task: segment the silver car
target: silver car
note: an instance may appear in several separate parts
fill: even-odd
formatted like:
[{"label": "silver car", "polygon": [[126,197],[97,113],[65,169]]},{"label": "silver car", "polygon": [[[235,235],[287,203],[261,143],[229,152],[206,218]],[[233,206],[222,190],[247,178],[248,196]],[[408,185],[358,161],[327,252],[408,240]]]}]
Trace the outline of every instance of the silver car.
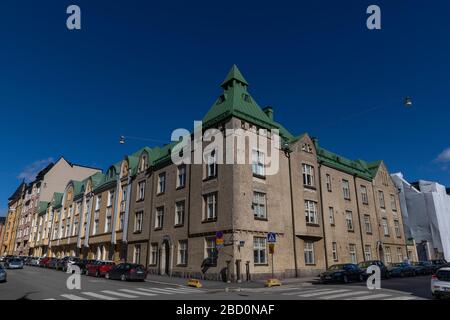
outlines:
[{"label": "silver car", "polygon": [[434,297],[438,299],[442,297],[450,297],[450,267],[445,267],[440,269],[432,276],[431,283],[431,289],[433,297]]},{"label": "silver car", "polygon": [[0,282],[6,282],[7,280],[7,274],[5,269],[0,265]]},{"label": "silver car", "polygon": [[21,259],[17,259],[18,258],[14,259],[10,259],[5,265],[7,269],[23,269],[23,261]]}]

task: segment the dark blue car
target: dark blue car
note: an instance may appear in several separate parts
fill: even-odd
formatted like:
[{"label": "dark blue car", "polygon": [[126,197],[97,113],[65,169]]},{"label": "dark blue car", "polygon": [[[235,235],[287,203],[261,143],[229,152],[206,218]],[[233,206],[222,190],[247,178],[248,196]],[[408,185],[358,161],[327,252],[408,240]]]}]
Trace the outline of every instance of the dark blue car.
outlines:
[{"label": "dark blue car", "polygon": [[410,265],[409,263],[403,262],[401,263],[394,263],[390,265],[388,269],[391,277],[398,277],[415,276],[416,272],[414,266]]}]

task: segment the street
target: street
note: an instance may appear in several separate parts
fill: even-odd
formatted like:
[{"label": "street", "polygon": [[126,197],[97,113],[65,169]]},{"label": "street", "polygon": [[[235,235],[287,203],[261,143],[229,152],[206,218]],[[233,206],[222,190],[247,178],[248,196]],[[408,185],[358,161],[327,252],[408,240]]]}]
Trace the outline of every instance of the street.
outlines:
[{"label": "street", "polygon": [[230,284],[222,288],[216,287],[192,288],[182,285],[168,277],[163,281],[125,282],[85,276],[81,275],[81,290],[69,290],[66,286],[66,282],[70,274],[59,271],[25,266],[23,270],[8,270],[8,282],[0,284],[0,300],[28,299],[33,300],[347,300],[418,300],[431,298],[429,276],[406,278],[397,278],[381,281],[381,290],[368,290],[364,283],[338,284],[295,283],[272,288],[258,287],[246,287],[246,284]]}]

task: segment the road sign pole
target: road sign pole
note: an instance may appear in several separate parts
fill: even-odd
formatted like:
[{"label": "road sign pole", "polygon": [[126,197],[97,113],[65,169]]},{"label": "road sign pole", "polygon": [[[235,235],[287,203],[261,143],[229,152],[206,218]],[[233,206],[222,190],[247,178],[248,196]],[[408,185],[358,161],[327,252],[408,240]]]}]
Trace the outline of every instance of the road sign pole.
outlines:
[{"label": "road sign pole", "polygon": [[274,279],[274,254],[272,251],[271,258],[272,262],[271,260],[272,263],[272,279]]}]

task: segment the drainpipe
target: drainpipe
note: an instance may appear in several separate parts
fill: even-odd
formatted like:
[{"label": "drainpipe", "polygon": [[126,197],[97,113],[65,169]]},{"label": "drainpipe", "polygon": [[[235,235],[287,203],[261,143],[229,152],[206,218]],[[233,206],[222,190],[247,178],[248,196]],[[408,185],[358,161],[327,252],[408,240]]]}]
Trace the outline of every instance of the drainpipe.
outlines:
[{"label": "drainpipe", "polygon": [[285,155],[288,159],[289,176],[290,190],[291,213],[292,224],[293,236],[293,241],[294,259],[295,273],[295,277],[298,278],[298,266],[297,259],[296,238],[295,220],[294,209],[294,204],[293,191],[292,176],[291,161],[291,157],[292,149],[291,151],[288,147],[284,149]]},{"label": "drainpipe", "polygon": [[88,194],[89,199],[88,202],[87,221],[86,229],[85,232],[84,247],[89,248],[89,238],[91,219],[92,209],[92,205],[93,199],[94,197],[92,192]]},{"label": "drainpipe", "polygon": [[[117,242],[116,237],[117,239],[116,228],[116,222],[118,217],[119,207],[119,195],[121,184],[120,175],[118,172],[116,175],[116,186],[114,206],[114,212],[112,216],[113,216],[111,227],[111,246],[112,250],[110,250],[109,255],[112,258],[115,252],[115,246]],[[119,259],[120,257],[120,252],[119,254]]]},{"label": "drainpipe", "polygon": [[[151,170],[151,184],[149,190],[150,188],[150,196],[151,194],[150,203],[149,224],[149,230],[147,252],[148,252],[147,257],[145,264],[146,268],[148,268],[151,246],[152,223],[153,219],[153,214],[154,208],[153,210],[154,196],[155,192],[154,191],[154,184],[155,174],[154,170]],[[157,264],[160,264],[160,259],[159,256],[157,260]],[[159,267],[158,265],[158,269],[159,271]]]},{"label": "drainpipe", "polygon": [[124,214],[124,218],[122,236],[122,241],[124,245],[124,252],[125,262],[127,259],[127,253],[128,249],[127,245],[128,241],[128,226],[129,212],[131,197],[131,191],[132,184],[131,173],[131,169],[129,169],[128,172],[127,184],[126,188],[126,205]]},{"label": "drainpipe", "polygon": [[321,166],[322,166],[320,162],[318,162],[318,184],[320,199],[320,208],[322,215],[322,221],[323,239],[324,247],[325,265],[327,270],[329,266],[327,250],[327,246],[325,224],[324,208],[323,199],[322,189],[321,182],[322,184],[321,171]]},{"label": "drainpipe", "polygon": [[358,217],[360,233],[361,243],[363,259],[363,261],[366,261],[365,255],[365,251],[363,237],[362,227],[360,210],[358,194],[356,178],[356,175],[354,175],[353,178],[355,191],[357,208]]},{"label": "drainpipe", "polygon": [[382,257],[380,256],[380,252],[378,246],[378,245],[381,245],[384,253],[383,244],[383,243],[381,239],[380,226],[381,219],[379,218],[378,213],[377,204],[377,200],[375,190],[375,186],[372,180],[372,190],[374,203],[374,207],[377,220],[377,228],[378,234],[379,244],[377,242],[377,252],[378,260],[384,261],[384,257]]}]

